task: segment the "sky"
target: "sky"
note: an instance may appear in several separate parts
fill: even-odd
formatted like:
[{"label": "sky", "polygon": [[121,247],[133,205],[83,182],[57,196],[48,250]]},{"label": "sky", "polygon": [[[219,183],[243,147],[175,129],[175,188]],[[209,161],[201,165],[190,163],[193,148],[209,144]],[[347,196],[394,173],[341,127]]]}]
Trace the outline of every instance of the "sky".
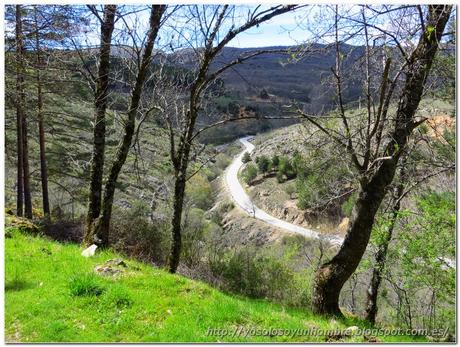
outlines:
[{"label": "sky", "polygon": [[[304,17],[308,11],[302,9],[298,11],[290,12],[277,16],[266,22],[262,23],[259,27],[255,27],[236,36],[228,45],[229,47],[248,48],[276,46],[290,46],[299,44],[305,41],[307,36],[306,30],[299,27],[299,23],[303,21]],[[147,26],[149,14],[149,11],[144,11],[140,14],[140,21]],[[244,5],[244,11],[251,9],[255,9],[255,5]],[[261,5],[259,11],[270,8],[270,5]],[[169,25],[174,24],[169,21]],[[97,39],[97,34],[94,39]]]},{"label": "sky", "polygon": [[235,39],[230,42],[229,46],[241,48],[277,46],[289,46],[298,44],[306,40],[307,32],[296,23],[301,20],[299,17],[292,13],[287,13],[274,18],[270,21],[261,25],[259,28],[254,28],[237,36]]},{"label": "sky", "polygon": [[[318,32],[325,29],[318,28],[318,23],[324,24],[324,21],[316,22],[322,11],[318,6],[302,6],[300,9],[277,16],[259,26],[241,33],[228,43],[227,47],[248,48],[279,46],[290,46],[302,44],[309,40],[313,35],[321,37],[321,43],[328,43],[333,37],[322,35]],[[196,22],[187,27],[184,22],[180,23],[181,19],[186,22],[187,15],[176,13],[166,23],[160,33],[163,42],[158,42],[158,48],[166,51],[178,49],[185,44],[184,38],[189,39],[189,31],[196,27]],[[126,25],[131,29],[138,28],[139,39],[145,38],[145,33],[148,25],[150,12],[147,5],[135,5],[136,9],[142,11],[124,17],[125,21],[119,20],[116,25],[115,42],[120,37],[129,38],[127,34]],[[80,41],[83,46],[96,46],[99,42],[99,24],[93,17],[94,25],[88,32],[83,33]],[[247,19],[247,11],[256,9],[256,5],[249,4],[237,6],[236,15],[237,26],[241,25],[240,21]],[[133,11],[132,4],[127,7],[120,5],[120,12]],[[5,22],[5,29],[12,32],[14,28],[14,23]],[[308,22],[314,21],[312,32],[306,29]],[[261,5],[257,11],[267,10],[271,5]],[[222,34],[230,28],[230,24],[222,28]],[[385,22],[378,25],[382,27],[387,26],[385,17],[381,17]],[[184,28],[180,34],[173,31],[180,27]],[[171,46],[174,41],[170,36],[175,34],[177,43]],[[102,5],[96,7],[102,12]],[[354,12],[357,7],[350,6]],[[196,46],[204,44],[201,40]],[[127,45],[130,41],[122,41]],[[370,33],[375,30],[369,28]],[[190,10],[184,8],[184,12]],[[171,10],[175,7],[169,6]],[[347,42],[353,44],[357,42]],[[330,18],[330,12],[327,17]]]}]

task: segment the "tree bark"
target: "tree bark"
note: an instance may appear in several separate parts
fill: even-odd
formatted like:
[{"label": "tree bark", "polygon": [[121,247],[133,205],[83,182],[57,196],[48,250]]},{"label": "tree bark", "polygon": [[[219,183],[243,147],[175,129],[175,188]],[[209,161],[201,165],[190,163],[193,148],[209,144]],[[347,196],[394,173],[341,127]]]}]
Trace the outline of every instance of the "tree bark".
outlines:
[{"label": "tree bark", "polygon": [[169,260],[169,273],[176,273],[179,264],[182,245],[181,240],[181,227],[183,207],[185,188],[186,182],[185,173],[179,173],[176,177],[175,185],[174,198],[173,214],[172,223],[172,242],[170,255]]},{"label": "tree bark", "polygon": [[359,263],[365,251],[368,244],[376,213],[386,193],[386,189],[391,183],[394,177],[398,161],[411,133],[418,123],[413,119],[422,96],[424,86],[445,27],[448,20],[452,7],[447,5],[430,5],[428,15],[425,22],[426,31],[422,33],[417,47],[409,59],[405,84],[400,96],[395,122],[395,127],[390,136],[391,140],[385,148],[385,155],[391,158],[382,162],[381,166],[373,174],[369,173],[370,177],[363,175],[361,179],[359,196],[353,212],[352,221],[344,241],[338,253],[328,262],[322,265],[316,274],[314,287],[313,306],[314,311],[321,314],[342,315],[338,305],[340,292],[344,284],[355,270]]},{"label": "tree bark", "polygon": [[120,172],[126,160],[132,141],[135,129],[135,122],[141,99],[143,88],[151,62],[153,48],[160,26],[162,16],[166,8],[166,5],[153,5],[150,17],[150,26],[144,52],[131,98],[127,121],[125,125],[125,133],[122,141],[117,151],[116,158],[110,169],[109,177],[105,186],[104,195],[102,206],[101,217],[97,220],[94,231],[100,241],[100,246],[104,247],[109,245],[109,236],[110,222],[114,196],[117,180]]},{"label": "tree bark", "polygon": [[[389,226],[385,236],[380,245],[379,243],[375,258],[375,264],[372,273],[372,277],[367,290],[367,302],[366,306],[365,319],[372,324],[375,324],[378,310],[378,304],[377,302],[379,289],[381,284],[386,262],[388,247],[391,241],[397,218],[401,205],[401,198],[404,191],[404,183],[406,178],[405,171],[405,163],[402,163],[400,173],[400,182],[395,189],[394,203],[391,210],[391,217]],[[405,161],[404,158],[401,160]]]},{"label": "tree bark", "polygon": [[30,171],[29,167],[28,144],[28,132],[27,117],[24,112],[22,119],[22,132],[23,162],[23,168],[24,190],[25,217],[29,219],[33,219],[32,206],[31,194],[30,185]]},{"label": "tree bark", "polygon": [[16,5],[15,9],[16,11],[16,30],[15,34],[16,42],[16,54],[17,58],[16,73],[16,99],[17,131],[17,212],[17,216],[23,216],[24,211],[23,166],[23,145],[22,120],[24,116],[24,93],[23,89],[24,81],[22,55],[23,46],[22,35],[22,26],[21,5]]},{"label": "tree bark", "polygon": [[104,16],[101,25],[101,44],[99,58],[98,76],[96,81],[95,98],[95,111],[93,135],[93,151],[92,155],[90,179],[89,202],[87,217],[86,230],[84,240],[84,244],[91,244],[95,242],[94,223],[95,219],[99,217],[101,208],[103,171],[104,167],[106,123],[105,117],[107,106],[107,91],[109,82],[110,62],[111,40],[115,21],[116,5],[104,5]]},{"label": "tree bark", "polygon": [[16,5],[16,42],[17,64],[17,98],[16,102],[18,127],[17,131],[18,137],[18,194],[17,205],[18,215],[22,216],[22,201],[24,204],[24,214],[27,219],[32,219],[32,206],[30,186],[30,179],[28,153],[27,124],[27,118],[25,112],[25,102],[24,79],[25,73],[24,58],[24,45],[23,38],[21,5]]},{"label": "tree bark", "polygon": [[[191,92],[190,107],[187,119],[188,127],[185,135],[181,139],[179,146],[178,156],[173,161],[176,170],[175,179],[174,209],[172,223],[172,243],[169,261],[169,273],[176,273],[179,263],[181,252],[181,230],[183,205],[187,175],[187,171],[193,135],[195,123],[198,116],[198,106],[197,101],[199,96],[196,92],[204,79],[205,73],[201,72],[199,75],[197,82]],[[209,61],[203,65],[203,69],[207,69]]]},{"label": "tree bark", "polygon": [[36,63],[37,99],[37,110],[38,116],[39,136],[40,158],[41,181],[42,191],[43,212],[46,219],[50,219],[50,210],[48,188],[48,176],[46,156],[45,135],[44,128],[43,105],[42,83],[41,78],[41,70],[42,66],[40,46],[39,29],[39,25],[37,17],[37,10],[35,5],[34,9],[35,21],[35,26],[36,34],[35,32],[36,48]]}]

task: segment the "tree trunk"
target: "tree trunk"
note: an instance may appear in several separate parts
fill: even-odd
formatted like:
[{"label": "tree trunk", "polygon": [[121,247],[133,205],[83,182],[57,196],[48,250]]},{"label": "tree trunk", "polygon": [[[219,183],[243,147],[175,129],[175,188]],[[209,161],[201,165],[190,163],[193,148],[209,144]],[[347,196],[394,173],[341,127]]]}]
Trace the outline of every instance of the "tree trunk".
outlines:
[{"label": "tree trunk", "polygon": [[169,260],[169,272],[172,273],[176,272],[179,264],[182,244],[181,243],[181,227],[183,206],[186,180],[186,172],[180,172],[176,177],[174,195],[173,215],[172,222],[172,242],[170,255]]},{"label": "tree trunk", "polygon": [[30,179],[28,153],[27,124],[26,114],[24,110],[25,104],[24,77],[25,76],[24,55],[24,43],[23,41],[21,5],[16,5],[16,36],[17,70],[17,98],[16,102],[17,114],[17,123],[18,127],[17,131],[18,137],[18,194],[17,205],[18,215],[22,216],[22,204],[24,201],[24,214],[27,219],[32,219],[32,205],[30,187]]},{"label": "tree trunk", "polygon": [[37,60],[36,62],[37,98],[37,110],[38,116],[39,136],[40,158],[41,181],[42,189],[43,212],[46,219],[50,219],[50,210],[48,188],[48,177],[46,157],[45,134],[44,130],[43,107],[43,101],[41,77],[40,68],[41,70],[41,58],[39,34],[37,15],[37,11],[36,7],[34,8],[35,14],[35,26],[36,34],[35,32],[36,46],[36,56]]},{"label": "tree trunk", "polygon": [[321,266],[315,277],[313,304],[314,311],[321,314],[341,315],[338,303],[340,292],[344,284],[355,270],[359,263],[367,247],[374,221],[375,215],[386,193],[386,189],[392,182],[401,152],[405,147],[409,136],[418,124],[414,119],[423,91],[424,86],[446,24],[451,11],[451,6],[439,5],[429,5],[429,13],[424,26],[428,29],[423,32],[417,47],[409,59],[405,84],[400,96],[395,123],[395,127],[390,137],[391,139],[385,150],[386,155],[392,158],[381,162],[381,166],[377,170],[370,178],[362,177],[360,193],[353,212],[352,222],[347,232],[344,242],[336,256],[330,261]]},{"label": "tree trunk", "polygon": [[101,208],[102,192],[102,184],[104,164],[105,146],[105,137],[106,127],[105,116],[107,105],[107,90],[109,82],[111,40],[115,21],[116,5],[104,5],[104,17],[101,26],[101,44],[99,56],[98,78],[96,82],[95,99],[95,111],[93,135],[93,149],[90,178],[89,203],[87,217],[87,223],[84,241],[85,244],[91,244],[95,242],[94,223],[95,219],[99,217]]},{"label": "tree trunk", "polygon": [[388,247],[392,237],[398,214],[401,206],[401,198],[404,191],[404,182],[406,178],[405,171],[405,161],[403,157],[404,164],[402,163],[400,174],[400,182],[395,189],[395,202],[392,208],[391,214],[391,218],[386,235],[381,244],[378,245],[378,249],[375,258],[375,265],[373,269],[371,281],[370,281],[367,292],[367,302],[366,306],[365,319],[372,324],[375,324],[378,308],[377,300],[378,298],[378,293],[385,268]]},{"label": "tree trunk", "polygon": [[23,216],[24,211],[23,166],[23,145],[22,120],[24,116],[24,93],[23,88],[24,81],[22,57],[21,53],[23,49],[22,36],[22,26],[21,5],[16,5],[16,31],[15,35],[16,39],[16,54],[17,58],[16,75],[16,97],[15,104],[16,102],[17,126],[17,212],[17,216]]},{"label": "tree trunk", "polygon": [[398,212],[394,212],[392,219],[393,219],[385,237],[385,238],[379,246],[377,252],[375,256],[375,265],[373,269],[372,276],[367,292],[367,302],[366,306],[365,319],[372,324],[375,324],[378,310],[378,303],[377,305],[378,294],[385,266],[387,252],[389,244],[391,240],[397,213]]},{"label": "tree trunk", "polygon": [[125,125],[125,134],[117,152],[116,158],[111,167],[109,176],[105,188],[102,206],[101,217],[96,221],[95,232],[100,241],[100,246],[104,247],[109,245],[109,236],[110,222],[114,196],[117,180],[120,172],[126,160],[133,139],[135,128],[135,123],[144,84],[151,61],[153,48],[160,26],[161,19],[166,7],[165,5],[153,5],[150,18],[150,28],[147,37],[147,41],[139,71],[137,75],[135,86],[132,93],[129,111],[128,112],[128,119]]},{"label": "tree trunk", "polygon": [[357,202],[353,212],[353,219],[341,248],[336,256],[330,261],[321,266],[317,272],[315,278],[315,283],[313,303],[315,312],[336,315],[341,315],[338,304],[340,292],[344,284],[353,273],[358,265],[366,249],[372,228],[375,215],[384,196],[384,189],[392,180],[394,173],[391,166],[386,171],[379,176],[379,180],[372,184],[370,183],[361,188]]},{"label": "tree trunk", "polygon": [[24,190],[25,217],[31,220],[33,216],[32,209],[32,205],[30,185],[30,175],[28,153],[28,132],[27,117],[24,112],[22,119],[22,130],[23,162],[23,168]]},{"label": "tree trunk", "polygon": [[176,170],[175,181],[175,188],[173,208],[174,208],[172,222],[172,243],[169,261],[169,273],[176,273],[179,263],[181,252],[181,232],[182,226],[181,224],[185,189],[187,178],[187,171],[194,127],[198,114],[198,107],[196,101],[196,97],[192,89],[190,104],[190,109],[188,113],[189,120],[188,123],[188,128],[183,138],[181,138],[178,155],[173,162]]}]

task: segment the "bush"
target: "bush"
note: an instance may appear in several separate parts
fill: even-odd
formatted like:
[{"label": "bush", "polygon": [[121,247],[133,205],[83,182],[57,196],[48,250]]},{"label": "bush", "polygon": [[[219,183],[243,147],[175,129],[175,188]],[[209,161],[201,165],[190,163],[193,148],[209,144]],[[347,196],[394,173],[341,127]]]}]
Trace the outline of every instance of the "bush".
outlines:
[{"label": "bush", "polygon": [[296,182],[297,191],[298,197],[298,202],[297,204],[300,209],[306,209],[312,207],[317,199],[319,192],[320,188],[317,183],[318,179],[318,174],[312,174],[305,178],[298,178]]},{"label": "bush", "polygon": [[270,161],[265,155],[261,155],[263,156],[258,157],[257,164],[258,168],[261,173],[265,173],[269,170],[270,166]]},{"label": "bush", "polygon": [[216,166],[212,165],[213,166],[208,167],[206,171],[205,170],[205,174],[209,182],[210,182],[217,178],[222,172],[223,171]]},{"label": "bush", "polygon": [[296,191],[296,187],[295,184],[290,183],[286,185],[284,191],[285,189],[285,191],[289,196],[289,198],[292,198],[292,193],[293,195]]},{"label": "bush", "polygon": [[255,165],[251,164],[248,164],[244,170],[243,175],[243,179],[249,186],[253,180],[257,177],[257,168]]},{"label": "bush", "polygon": [[245,152],[242,158],[242,162],[245,163],[247,163],[252,160],[249,153],[247,152]]},{"label": "bush", "polygon": [[282,183],[285,182],[285,178],[283,173],[280,171],[279,170],[276,174],[276,178],[278,182],[278,183]]},{"label": "bush", "polygon": [[23,233],[37,234],[41,232],[41,231],[40,227],[35,224],[31,221],[25,218],[14,216],[16,215],[6,214],[5,217],[5,230],[12,229],[16,229]]},{"label": "bush", "polygon": [[275,170],[279,169],[278,168],[279,163],[279,159],[278,155],[275,154],[272,158],[271,161],[271,168]]},{"label": "bush", "polygon": [[235,206],[233,202],[229,201],[222,201],[216,205],[216,208],[213,208],[212,211],[208,211],[209,217],[212,222],[218,225],[222,225],[223,223],[224,215],[232,210]]},{"label": "bush", "polygon": [[279,157],[279,164],[278,169],[281,174],[286,176],[287,180],[292,179],[296,177],[296,173],[289,159],[285,157],[281,157],[280,159]]},{"label": "bush", "polygon": [[114,250],[121,252],[129,256],[135,257],[147,262],[153,262],[160,265],[166,264],[167,258],[169,254],[170,244],[170,229],[169,224],[170,216],[153,211],[145,202],[138,201],[129,209],[117,207],[117,210],[112,215],[111,230],[110,234],[111,240]]},{"label": "bush", "polygon": [[292,168],[296,175],[298,175],[302,174],[306,175],[309,174],[305,172],[307,171],[307,166],[303,157],[302,156],[299,152],[296,152],[293,157],[292,162]]},{"label": "bush", "polygon": [[225,154],[224,153],[220,153],[216,156],[215,160],[216,164],[219,169],[224,170],[231,162],[231,158]]},{"label": "bush", "polygon": [[94,274],[80,274],[72,277],[69,283],[70,294],[73,296],[98,296],[102,294],[105,289],[101,282],[100,278],[99,278]]},{"label": "bush", "polygon": [[238,250],[218,255],[210,265],[213,274],[222,278],[225,289],[240,294],[255,298],[267,298],[279,302],[291,305],[301,306],[305,306],[310,303],[311,293],[309,286],[305,287],[305,274],[295,273],[289,256],[276,256],[273,249],[261,249],[248,246]]},{"label": "bush", "polygon": [[356,203],[357,198],[357,194],[355,193],[354,193],[342,204],[341,209],[343,214],[348,217],[351,217],[352,212],[354,207]]},{"label": "bush", "polygon": [[184,216],[183,225],[184,223],[182,242],[182,256],[181,260],[185,262],[188,266],[192,266],[198,264],[203,256],[205,249],[204,238],[205,230],[209,222],[205,218],[203,210],[196,208],[192,208],[184,212]]},{"label": "bush", "polygon": [[200,173],[198,173],[191,178],[187,183],[186,190],[186,195],[196,207],[201,209],[206,210],[212,207],[213,201],[212,187],[210,183],[205,176]]}]

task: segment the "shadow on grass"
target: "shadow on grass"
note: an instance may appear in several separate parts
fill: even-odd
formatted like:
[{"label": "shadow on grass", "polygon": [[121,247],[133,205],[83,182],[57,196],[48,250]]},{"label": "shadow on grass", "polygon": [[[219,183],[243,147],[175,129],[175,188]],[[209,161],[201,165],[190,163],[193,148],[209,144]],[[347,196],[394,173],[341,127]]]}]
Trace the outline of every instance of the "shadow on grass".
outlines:
[{"label": "shadow on grass", "polygon": [[15,280],[6,281],[5,286],[5,290],[6,292],[11,291],[19,291],[31,288],[33,287],[31,283],[20,279],[13,279]]}]

